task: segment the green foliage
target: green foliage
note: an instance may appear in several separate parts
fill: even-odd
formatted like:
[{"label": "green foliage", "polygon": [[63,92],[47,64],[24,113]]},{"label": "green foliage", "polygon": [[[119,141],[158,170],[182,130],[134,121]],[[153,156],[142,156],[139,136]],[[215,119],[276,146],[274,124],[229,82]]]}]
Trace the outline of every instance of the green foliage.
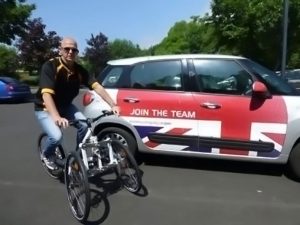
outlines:
[{"label": "green foliage", "polygon": [[39,77],[37,76],[30,76],[26,77],[22,78],[24,79],[19,79],[21,80],[25,83],[31,86],[33,86],[37,87],[39,82]]},{"label": "green foliage", "polygon": [[208,19],[208,15],[206,15],[202,18],[198,17],[199,18],[193,17],[193,21],[189,22],[187,39],[189,44],[189,52],[192,53],[215,53],[219,51],[217,44],[217,39],[214,34],[215,34],[215,30],[214,28]]},{"label": "green foliage", "polygon": [[155,53],[156,55],[163,54],[175,54],[186,53],[190,53],[188,38],[189,34],[189,28],[190,24],[185,21],[181,21],[179,22],[178,22],[169,30],[168,35],[160,44],[155,47]]},{"label": "green foliage", "polygon": [[300,51],[297,52],[293,51],[292,50],[292,54],[291,52],[289,63],[287,67],[291,69],[296,68],[300,68],[300,62],[299,64],[300,55]]},{"label": "green foliage", "polygon": [[174,54],[197,53],[214,53],[218,51],[217,40],[214,34],[214,28],[207,19],[207,14],[204,18],[198,17],[192,17],[192,21],[188,22],[184,21],[178,22],[169,30],[168,35],[162,42],[154,47],[154,55],[165,54]]},{"label": "green foliage", "polygon": [[10,75],[11,76],[15,76],[15,72],[18,66],[17,55],[16,51],[14,48],[3,45],[0,45],[0,74]]},{"label": "green foliage", "polygon": [[7,44],[11,44],[13,39],[14,41],[17,35],[18,36],[22,36],[26,27],[26,20],[30,17],[31,11],[35,9],[35,5],[32,5],[24,4],[24,0],[15,1],[17,0],[0,0],[0,42]]},{"label": "green foliage", "polygon": [[19,80],[31,86],[38,86],[39,77],[36,73],[35,75],[31,74],[30,74],[26,71],[22,70],[18,70],[17,73],[18,75],[17,76]]},{"label": "green foliage", "polygon": [[[271,68],[275,69],[280,65],[282,43],[283,5],[283,0],[245,0],[241,1],[237,0],[212,0],[212,14],[210,19],[215,28],[215,35],[218,39],[218,44],[222,50],[228,51],[237,54],[243,55],[247,57],[255,59],[256,61],[263,62]],[[297,46],[293,44],[292,39],[299,36],[300,30],[293,25],[294,23],[298,24],[300,8],[299,7],[299,3],[295,4],[299,0],[291,0],[290,9],[292,13],[289,14],[289,49],[293,49]]]},{"label": "green foliage", "polygon": [[[83,57],[78,60],[93,74],[98,74],[105,66],[107,61],[111,59],[125,58],[146,55],[197,53],[214,53],[240,55],[251,58],[275,70],[280,68],[282,54],[283,22],[284,0],[211,0],[211,13],[203,16],[192,16],[190,21],[178,21],[170,29],[166,37],[158,44],[142,51],[139,46],[134,44],[129,40],[119,39],[109,42],[107,37],[102,32],[86,41],[88,46],[85,50]],[[17,36],[23,37],[16,43],[19,49],[21,66],[31,71],[38,69],[43,61],[51,57],[57,53],[59,38],[54,31],[44,34],[45,27],[40,18],[31,21],[27,20],[31,12],[35,9],[35,5],[26,5],[24,0],[0,0],[0,42],[10,43]],[[300,28],[299,24],[300,18],[300,0],[290,0],[289,11],[287,61],[289,68],[300,68]],[[1,62],[2,68],[5,63]]]},{"label": "green foliage", "polygon": [[89,71],[97,76],[103,69],[106,65],[107,61],[112,59],[125,58],[143,55],[149,54],[149,50],[141,50],[138,45],[134,45],[131,41],[125,40],[117,39],[112,42],[108,42],[108,38],[103,34],[101,33],[95,36],[92,34],[90,39],[87,42],[89,47],[85,49],[84,57],[81,60],[82,63]]},{"label": "green foliage", "polygon": [[134,45],[131,41],[123,39],[115,39],[114,41],[109,43],[110,60],[111,59],[127,58],[144,55],[143,51],[142,51],[138,45]]}]

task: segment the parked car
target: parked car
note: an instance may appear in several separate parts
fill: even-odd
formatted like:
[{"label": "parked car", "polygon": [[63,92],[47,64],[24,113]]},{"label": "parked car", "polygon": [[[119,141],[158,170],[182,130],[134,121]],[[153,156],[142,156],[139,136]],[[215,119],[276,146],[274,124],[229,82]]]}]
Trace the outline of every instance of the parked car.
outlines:
[{"label": "parked car", "polygon": [[283,78],[285,79],[297,89],[300,90],[300,69],[295,69],[291,70],[287,70],[285,76]]},{"label": "parked car", "polygon": [[[138,152],[223,159],[269,163],[286,164],[295,177],[300,178],[300,96],[296,89],[278,76],[272,71],[253,61],[244,57],[220,55],[175,55],[155,56],[132,58],[109,61],[107,66],[97,79],[104,86],[113,97],[121,108],[121,113],[120,117],[111,116],[97,125],[107,127],[97,134],[99,138],[103,138],[107,135],[116,137],[132,150]],[[108,105],[97,95],[92,91],[87,91],[84,95],[83,103],[85,116],[96,117],[104,109],[109,109]]]},{"label": "parked car", "polygon": [[298,90],[300,90],[300,69],[287,69],[289,70],[285,70],[285,72],[283,76],[281,74],[283,73],[280,71],[276,71],[276,74],[281,77],[281,78],[285,80],[293,86]]},{"label": "parked car", "polygon": [[5,76],[0,76],[0,102],[23,102],[31,100],[32,96],[31,89],[30,91],[30,86],[14,78]]}]

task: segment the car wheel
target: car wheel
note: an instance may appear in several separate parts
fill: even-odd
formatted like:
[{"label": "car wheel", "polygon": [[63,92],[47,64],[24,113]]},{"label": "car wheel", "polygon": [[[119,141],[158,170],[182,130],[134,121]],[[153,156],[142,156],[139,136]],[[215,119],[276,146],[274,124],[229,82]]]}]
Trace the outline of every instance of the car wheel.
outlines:
[{"label": "car wheel", "polygon": [[300,181],[300,142],[293,147],[293,148],[289,156],[288,165],[287,163],[288,169],[288,175],[292,178]]},{"label": "car wheel", "polygon": [[99,140],[103,140],[107,138],[108,137],[112,139],[117,140],[123,145],[127,147],[131,152],[138,162],[140,162],[140,157],[137,150],[137,144],[135,138],[127,131],[123,129],[115,127],[109,127],[105,128],[98,133],[97,136]]}]

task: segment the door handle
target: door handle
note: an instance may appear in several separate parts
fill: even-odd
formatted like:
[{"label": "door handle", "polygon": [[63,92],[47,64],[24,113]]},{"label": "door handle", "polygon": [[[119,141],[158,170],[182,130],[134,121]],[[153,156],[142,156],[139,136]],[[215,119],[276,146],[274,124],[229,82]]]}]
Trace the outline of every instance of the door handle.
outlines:
[{"label": "door handle", "polygon": [[124,101],[124,102],[131,103],[138,103],[139,101],[139,99],[137,98],[131,97],[127,97],[129,98],[125,98]]},{"label": "door handle", "polygon": [[201,107],[209,109],[217,109],[221,108],[221,105],[215,103],[205,102],[206,103],[203,103],[202,102]]}]

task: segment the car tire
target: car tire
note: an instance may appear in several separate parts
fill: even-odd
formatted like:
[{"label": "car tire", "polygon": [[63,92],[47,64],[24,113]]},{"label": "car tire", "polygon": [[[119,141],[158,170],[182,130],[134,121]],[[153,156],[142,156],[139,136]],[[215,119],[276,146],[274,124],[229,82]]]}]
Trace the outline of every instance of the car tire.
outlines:
[{"label": "car tire", "polygon": [[127,131],[123,129],[116,127],[108,127],[99,131],[99,132],[97,135],[98,139],[101,140],[105,139],[107,137],[118,140],[120,143],[128,147],[132,154],[135,158],[138,163],[141,163],[141,159],[140,155],[137,150],[137,144],[135,138]]},{"label": "car tire", "polygon": [[300,181],[300,143],[297,143],[293,148],[289,156],[287,167],[288,177],[289,175],[292,179]]}]

